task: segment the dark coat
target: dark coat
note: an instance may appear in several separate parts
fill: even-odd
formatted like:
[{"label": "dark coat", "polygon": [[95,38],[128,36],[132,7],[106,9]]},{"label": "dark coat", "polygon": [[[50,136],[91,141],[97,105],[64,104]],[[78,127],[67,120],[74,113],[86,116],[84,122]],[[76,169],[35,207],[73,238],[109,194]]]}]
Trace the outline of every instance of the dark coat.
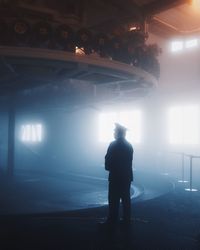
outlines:
[{"label": "dark coat", "polygon": [[110,172],[109,173],[109,181],[115,181],[120,183],[124,183],[131,182],[133,179],[132,165],[133,153],[133,149],[131,144],[123,138],[121,138],[114,141],[109,145],[106,156],[105,157],[105,169]]}]

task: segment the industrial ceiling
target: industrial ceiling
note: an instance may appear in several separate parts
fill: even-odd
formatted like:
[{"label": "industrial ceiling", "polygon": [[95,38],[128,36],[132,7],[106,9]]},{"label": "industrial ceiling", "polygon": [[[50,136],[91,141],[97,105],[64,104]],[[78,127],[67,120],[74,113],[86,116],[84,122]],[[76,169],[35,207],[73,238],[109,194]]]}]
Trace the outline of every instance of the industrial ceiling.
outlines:
[{"label": "industrial ceiling", "polygon": [[[194,5],[194,1],[190,0],[122,0],[70,0],[66,1],[46,0],[39,0],[35,1],[31,0],[0,0],[0,14],[2,19],[5,18],[15,16],[15,18],[22,18],[27,19],[31,22],[37,21],[38,19],[57,24],[60,23],[68,23],[77,30],[83,26],[93,31],[98,32],[110,33],[121,32],[128,30],[137,23],[142,24],[145,31],[150,32],[163,38],[168,39],[174,36],[192,35],[197,34],[200,30],[199,26],[200,20],[200,5],[199,9]],[[2,75],[0,80],[2,89],[2,92],[5,84],[8,87],[16,83],[26,89],[26,84],[36,87],[36,85],[41,86],[40,81],[45,82],[43,78],[36,81],[34,77],[32,77],[33,85],[30,80],[30,76],[34,76],[34,74],[25,75],[25,81],[20,73],[19,64],[17,69],[10,61],[4,58],[4,54],[1,58],[1,71]],[[49,72],[53,69],[49,66],[47,75],[53,80]],[[68,81],[67,86],[69,86],[71,92],[71,86]]]}]

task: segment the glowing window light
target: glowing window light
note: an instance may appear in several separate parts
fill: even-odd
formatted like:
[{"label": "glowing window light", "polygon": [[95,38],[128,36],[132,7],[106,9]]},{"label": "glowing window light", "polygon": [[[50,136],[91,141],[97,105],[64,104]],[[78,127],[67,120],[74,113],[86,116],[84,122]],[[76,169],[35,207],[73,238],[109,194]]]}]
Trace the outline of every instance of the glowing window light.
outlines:
[{"label": "glowing window light", "polygon": [[136,110],[131,112],[130,111],[110,113],[103,113],[99,115],[99,138],[100,142],[108,142],[113,141],[113,134],[115,126],[116,121],[117,122],[124,126],[128,128],[127,135],[126,137],[128,141],[136,143],[140,143],[141,139],[141,112]]},{"label": "glowing window light", "polygon": [[99,115],[99,138],[100,142],[108,142],[113,140],[113,135],[114,125],[116,121],[117,123],[117,113],[103,113]]},{"label": "glowing window light", "polygon": [[120,112],[119,115],[119,123],[123,125],[128,128],[127,135],[128,136],[126,136],[129,141],[137,143],[140,143],[141,139],[141,112],[137,110],[130,112]]},{"label": "glowing window light", "polygon": [[129,31],[133,31],[137,30],[137,26],[134,26],[130,27]]},{"label": "glowing window light", "polygon": [[183,144],[194,145],[199,144],[199,108],[196,106],[186,106],[184,107],[174,107],[170,109],[169,114],[169,126],[170,144]]},{"label": "glowing window light", "polygon": [[183,41],[175,41],[171,43],[171,51],[174,52],[180,51],[183,50]]},{"label": "glowing window light", "polygon": [[193,0],[192,3],[195,8],[199,8],[200,6],[200,0]]},{"label": "glowing window light", "polygon": [[199,46],[198,45],[198,40],[196,39],[191,39],[193,40],[189,40],[185,42],[185,47],[187,48],[191,48]]},{"label": "glowing window light", "polygon": [[33,143],[37,142],[41,142],[42,140],[42,125],[40,124],[25,124],[27,125],[22,125],[21,130],[21,140],[24,142],[33,142]]},{"label": "glowing window light", "polygon": [[84,48],[82,48],[76,47],[75,50],[75,54],[80,55],[85,55],[84,50]]}]

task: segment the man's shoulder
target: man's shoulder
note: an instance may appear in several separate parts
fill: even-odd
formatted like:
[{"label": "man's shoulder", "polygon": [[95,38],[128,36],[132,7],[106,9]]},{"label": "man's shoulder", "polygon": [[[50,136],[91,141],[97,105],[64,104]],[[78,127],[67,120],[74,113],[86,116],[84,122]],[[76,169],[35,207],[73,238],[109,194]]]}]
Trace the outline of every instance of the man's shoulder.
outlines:
[{"label": "man's shoulder", "polygon": [[127,146],[128,147],[133,150],[133,148],[132,144],[128,141],[127,140],[125,141]]},{"label": "man's shoulder", "polygon": [[126,146],[132,149],[133,149],[133,147],[131,143],[126,140],[120,141],[122,140],[116,140],[112,141],[109,145],[109,147],[113,147],[116,146],[121,145],[121,146],[125,144]]},{"label": "man's shoulder", "polygon": [[110,141],[109,147],[112,147],[116,145],[116,141],[115,140],[111,142]]}]

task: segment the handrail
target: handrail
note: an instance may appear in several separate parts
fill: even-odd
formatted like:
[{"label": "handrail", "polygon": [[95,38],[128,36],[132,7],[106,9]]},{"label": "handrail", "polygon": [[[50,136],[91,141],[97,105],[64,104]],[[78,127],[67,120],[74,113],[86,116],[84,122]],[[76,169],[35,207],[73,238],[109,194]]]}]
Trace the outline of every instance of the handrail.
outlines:
[{"label": "handrail", "polygon": [[198,189],[194,188],[193,187],[193,159],[200,159],[200,155],[189,154],[182,152],[169,152],[168,150],[168,153],[176,154],[181,155],[182,163],[182,179],[177,182],[180,182],[184,183],[189,182],[185,180],[185,170],[184,157],[189,157],[190,163],[190,169],[189,188],[185,188],[185,191],[192,191],[190,192],[198,191]]},{"label": "handrail", "polygon": [[173,153],[181,155],[181,161],[182,165],[181,163],[182,169],[182,179],[177,182],[183,183],[187,183],[189,181],[185,180],[185,168],[184,159],[185,153],[183,152],[175,152]]},{"label": "handrail", "polygon": [[190,184],[189,188],[184,189],[187,191],[198,191],[198,190],[193,188],[193,175],[192,177],[193,171],[193,159],[195,159],[200,158],[200,156],[188,154],[185,154],[185,156],[189,157],[190,161]]},{"label": "handrail", "polygon": [[185,188],[186,191],[198,191],[197,189],[193,188],[193,159],[197,159],[200,158],[200,156],[199,155],[187,154],[183,152],[179,153],[181,152],[174,152],[172,153],[181,154],[182,158],[182,180],[178,182],[188,182],[184,180],[184,156],[187,157],[189,157],[190,163],[190,175],[189,188]]}]

